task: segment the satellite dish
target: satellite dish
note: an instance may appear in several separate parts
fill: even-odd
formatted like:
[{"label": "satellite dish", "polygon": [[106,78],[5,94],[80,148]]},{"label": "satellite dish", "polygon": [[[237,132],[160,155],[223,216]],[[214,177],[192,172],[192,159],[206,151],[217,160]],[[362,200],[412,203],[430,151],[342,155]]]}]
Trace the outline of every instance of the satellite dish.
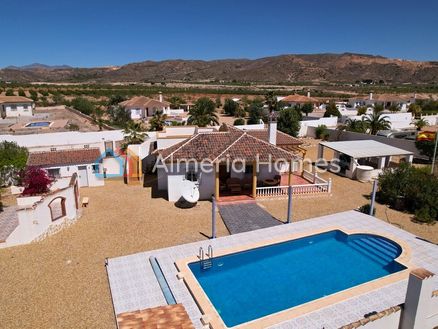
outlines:
[{"label": "satellite dish", "polygon": [[196,183],[191,181],[187,180],[183,182],[182,191],[182,198],[188,202],[192,203],[196,203],[199,199],[200,196],[199,189]]}]

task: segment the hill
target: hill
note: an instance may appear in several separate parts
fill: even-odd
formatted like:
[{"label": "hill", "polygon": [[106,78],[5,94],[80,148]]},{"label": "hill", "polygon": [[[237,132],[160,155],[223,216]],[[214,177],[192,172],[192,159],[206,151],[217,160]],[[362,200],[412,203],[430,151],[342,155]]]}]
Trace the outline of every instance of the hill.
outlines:
[{"label": "hill", "polygon": [[41,64],[18,68],[10,67],[0,70],[0,79],[4,81],[33,82],[97,82],[101,83],[110,82],[204,81],[210,80],[259,82],[339,82],[352,82],[369,79],[376,81],[382,80],[391,83],[438,83],[438,62],[427,62],[393,59],[377,56],[359,54],[345,53],[340,54],[282,55],[251,60],[247,59],[228,59],[207,61],[199,60],[179,60],[147,61],[129,64],[121,66],[88,68],[56,67],[45,68]]}]

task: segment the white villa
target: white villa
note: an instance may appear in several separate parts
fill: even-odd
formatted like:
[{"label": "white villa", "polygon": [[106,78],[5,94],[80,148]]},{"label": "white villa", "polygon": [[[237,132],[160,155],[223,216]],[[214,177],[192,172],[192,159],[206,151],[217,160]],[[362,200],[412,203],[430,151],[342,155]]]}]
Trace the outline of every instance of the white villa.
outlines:
[{"label": "white villa", "polygon": [[9,118],[20,117],[24,116],[28,117],[33,115],[33,110],[35,105],[33,100],[25,97],[19,96],[0,96],[0,117],[4,119],[5,118]]},{"label": "white villa", "polygon": [[158,100],[143,96],[137,96],[125,101],[120,103],[119,105],[124,107],[126,111],[129,111],[132,120],[137,120],[146,119],[153,116],[157,111],[160,111],[167,114],[170,110],[170,103],[163,100],[161,92]]},{"label": "white villa", "polygon": [[[158,190],[167,191],[168,201],[179,201],[189,187],[195,185],[199,192],[199,199],[209,199],[214,195],[219,200],[238,197],[251,199],[266,196],[283,196],[287,194],[287,186],[292,185],[299,186],[295,192],[329,192],[331,185],[315,175],[306,171],[300,172],[297,165],[303,156],[303,151],[299,146],[301,141],[276,130],[276,122],[271,122],[268,129],[260,129],[244,130],[229,126],[223,125],[217,130],[213,128],[198,130],[194,135],[170,147],[155,152],[158,157]],[[202,168],[192,162],[203,164]],[[314,184],[322,183],[316,189]]]}]

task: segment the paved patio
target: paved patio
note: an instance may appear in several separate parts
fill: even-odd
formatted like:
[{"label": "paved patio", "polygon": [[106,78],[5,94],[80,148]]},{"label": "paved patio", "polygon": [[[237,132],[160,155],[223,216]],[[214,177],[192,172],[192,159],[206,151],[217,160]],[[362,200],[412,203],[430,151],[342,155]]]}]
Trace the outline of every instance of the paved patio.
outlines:
[{"label": "paved patio", "polygon": [[0,243],[4,242],[15,229],[18,225],[19,224],[18,217],[16,211],[18,207],[16,206],[8,206],[10,207],[5,207],[3,212],[0,213]]},{"label": "paved patio", "polygon": [[[210,243],[215,251],[227,248],[284,237],[293,233],[308,232],[327,228],[340,227],[346,230],[364,230],[373,232],[377,234],[390,235],[406,242],[412,250],[411,261],[415,266],[423,267],[434,273],[438,273],[438,246],[420,239],[410,233],[377,219],[355,211],[349,211],[285,225],[279,225],[267,228],[220,238],[213,240],[198,242],[108,259],[107,264],[107,270],[114,307],[116,314],[166,305],[165,300],[149,263],[149,257],[153,255],[157,258],[168,283],[178,303],[182,303],[196,328],[203,328],[200,319],[202,315],[199,309],[184,282],[177,279],[177,270],[174,264],[177,260],[197,255],[199,247],[207,248]],[[383,287],[292,319],[270,327],[275,329],[286,328],[298,328],[302,329],[311,328],[338,328],[342,326],[361,319],[364,315],[374,311],[378,312],[404,302],[407,288],[407,279]],[[438,289],[438,274],[434,279],[435,289]]]},{"label": "paved patio", "polygon": [[234,204],[222,204],[218,205],[221,216],[230,234],[234,234],[241,233],[274,226],[282,224],[282,223],[254,202],[248,203],[243,203],[239,202]]}]

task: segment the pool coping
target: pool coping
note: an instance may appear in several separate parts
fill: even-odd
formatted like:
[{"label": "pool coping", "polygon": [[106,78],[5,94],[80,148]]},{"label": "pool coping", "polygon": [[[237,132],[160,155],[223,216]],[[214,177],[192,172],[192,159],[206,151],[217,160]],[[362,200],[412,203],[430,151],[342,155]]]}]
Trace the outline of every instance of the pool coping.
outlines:
[{"label": "pool coping", "polygon": [[178,271],[178,278],[183,281],[203,315],[202,320],[203,324],[213,329],[223,329],[227,328],[240,329],[247,329],[256,327],[263,328],[275,325],[291,319],[323,308],[331,305],[385,286],[391,284],[407,279],[411,270],[417,267],[411,263],[412,251],[410,245],[406,242],[390,234],[377,233],[371,230],[356,230],[346,229],[340,226],[328,226],[323,228],[283,235],[273,238],[250,243],[228,248],[224,248],[214,252],[214,257],[218,257],[293,240],[336,230],[340,231],[347,235],[360,234],[368,234],[382,237],[390,240],[398,244],[402,251],[395,261],[406,267],[406,269],[363,283],[341,291],[274,313],[231,327],[227,327],[187,264],[199,261],[198,255],[175,260],[175,265]]}]

